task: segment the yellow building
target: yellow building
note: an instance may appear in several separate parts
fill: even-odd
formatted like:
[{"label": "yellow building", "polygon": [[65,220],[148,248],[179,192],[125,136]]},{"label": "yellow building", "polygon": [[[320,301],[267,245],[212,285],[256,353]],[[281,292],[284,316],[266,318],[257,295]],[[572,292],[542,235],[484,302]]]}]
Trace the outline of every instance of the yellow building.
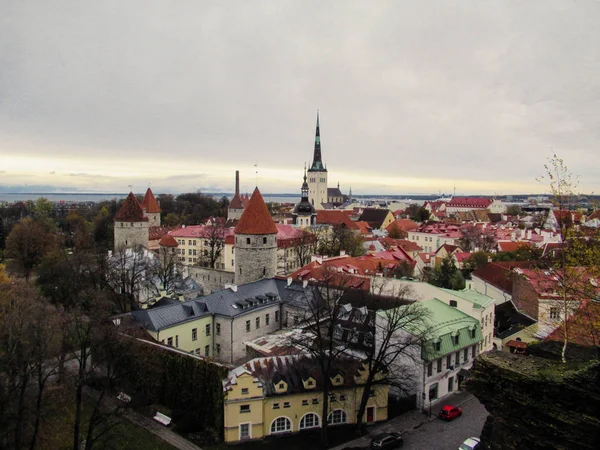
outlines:
[{"label": "yellow building", "polygon": [[[230,443],[307,430],[321,427],[323,422],[322,414],[323,402],[322,382],[316,362],[306,357],[292,356],[279,356],[281,357],[256,358],[233,370],[224,383],[224,430],[225,442]],[[352,359],[344,361],[331,379],[332,387],[326,420],[331,426],[356,423],[356,417],[363,391],[363,384],[366,379],[367,373],[360,361]],[[377,385],[372,389],[363,420],[368,423],[387,419],[388,393],[388,385]]]}]

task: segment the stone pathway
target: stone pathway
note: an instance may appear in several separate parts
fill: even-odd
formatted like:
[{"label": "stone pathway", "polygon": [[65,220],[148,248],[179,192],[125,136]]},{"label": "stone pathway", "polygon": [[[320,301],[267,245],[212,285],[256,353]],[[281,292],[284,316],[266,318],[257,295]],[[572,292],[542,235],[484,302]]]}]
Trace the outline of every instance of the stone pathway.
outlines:
[{"label": "stone pathway", "polygon": [[[158,422],[139,413],[131,409],[125,409],[122,416],[134,424],[148,431],[174,447],[181,450],[202,450],[202,449]],[[107,396],[103,400],[103,404],[112,409],[123,405],[115,398]],[[98,393],[91,388],[85,387],[83,392],[90,397],[97,398]]]}]

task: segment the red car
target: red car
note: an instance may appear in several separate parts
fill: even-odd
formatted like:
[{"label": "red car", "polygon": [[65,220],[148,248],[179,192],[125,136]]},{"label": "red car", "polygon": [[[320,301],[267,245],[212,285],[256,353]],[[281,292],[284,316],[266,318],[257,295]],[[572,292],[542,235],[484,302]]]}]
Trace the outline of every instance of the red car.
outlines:
[{"label": "red car", "polygon": [[462,410],[458,407],[450,405],[444,405],[441,409],[439,414],[439,418],[442,419],[450,421],[462,415]]}]

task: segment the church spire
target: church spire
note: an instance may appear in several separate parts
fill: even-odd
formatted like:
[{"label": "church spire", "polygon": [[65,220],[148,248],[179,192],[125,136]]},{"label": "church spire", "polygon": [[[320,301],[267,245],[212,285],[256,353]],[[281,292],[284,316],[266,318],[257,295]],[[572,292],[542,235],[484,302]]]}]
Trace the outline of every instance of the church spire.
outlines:
[{"label": "church spire", "polygon": [[308,195],[309,187],[307,181],[306,164],[305,162],[304,169],[304,174],[303,181],[304,179],[301,189],[301,201],[305,201],[308,202]]},{"label": "church spire", "polygon": [[309,171],[326,171],[323,164],[322,160],[321,149],[320,136],[319,117],[319,113],[317,110],[317,116],[316,129],[314,149],[313,163]]}]

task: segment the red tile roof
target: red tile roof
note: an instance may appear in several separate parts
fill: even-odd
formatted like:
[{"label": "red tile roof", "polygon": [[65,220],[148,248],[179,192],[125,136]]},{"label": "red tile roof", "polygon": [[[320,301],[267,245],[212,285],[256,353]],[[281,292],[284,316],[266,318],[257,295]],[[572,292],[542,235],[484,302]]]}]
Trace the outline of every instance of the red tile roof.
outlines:
[{"label": "red tile roof", "polygon": [[343,211],[337,210],[321,210],[317,212],[317,216],[316,220],[317,224],[326,224],[334,226],[340,226],[345,225],[347,229],[360,229],[358,225],[349,218],[347,214]]},{"label": "red tile roof", "polygon": [[134,194],[131,191],[123,203],[121,207],[117,213],[114,218],[115,221],[132,222],[148,221],[148,217],[144,215],[144,213],[140,204]]},{"label": "red tile roof", "polygon": [[522,247],[526,246],[530,246],[530,244],[526,242],[518,241],[509,241],[505,242],[499,241],[501,242],[498,242],[499,251],[506,252],[513,252]]},{"label": "red tile roof", "polygon": [[386,229],[389,233],[396,226],[398,230],[405,231],[410,231],[419,228],[419,225],[415,222],[409,219],[398,219],[391,223],[386,227]]},{"label": "red tile roof", "polygon": [[510,261],[506,262],[491,262],[482,267],[478,268],[472,272],[472,276],[475,276],[509,294],[512,294],[513,283],[512,272],[513,268],[525,268],[534,266],[537,262],[529,261]]},{"label": "red tile roof", "polygon": [[159,245],[165,247],[177,247],[178,245],[177,241],[170,235],[169,234],[165,234],[159,241]]},{"label": "red tile roof", "polygon": [[165,227],[156,226],[152,226],[150,227],[149,228],[149,240],[158,240],[163,236],[169,232],[169,228]]},{"label": "red tile roof", "polygon": [[491,199],[482,197],[454,197],[445,205],[448,207],[475,208],[487,208],[491,205],[493,201]]},{"label": "red tile roof", "polygon": [[152,189],[148,188],[141,204],[142,208],[148,213],[160,213],[161,210],[157,201],[153,194]]},{"label": "red tile roof", "polygon": [[232,199],[228,207],[230,209],[243,209],[244,207],[241,199],[239,194],[237,192]]},{"label": "red tile roof", "polygon": [[277,234],[278,230],[270,214],[258,187],[254,191],[247,206],[246,206],[238,223],[235,228],[235,234],[241,234],[259,235],[268,234]]},{"label": "red tile roof", "polygon": [[398,247],[402,248],[404,251],[411,252],[421,252],[423,249],[415,242],[404,239],[395,239],[386,237],[384,238],[379,238],[378,240],[385,248]]},{"label": "red tile roof", "polygon": [[362,234],[368,234],[372,233],[372,230],[368,222],[362,221],[356,221],[355,224],[359,227],[361,235]]}]

